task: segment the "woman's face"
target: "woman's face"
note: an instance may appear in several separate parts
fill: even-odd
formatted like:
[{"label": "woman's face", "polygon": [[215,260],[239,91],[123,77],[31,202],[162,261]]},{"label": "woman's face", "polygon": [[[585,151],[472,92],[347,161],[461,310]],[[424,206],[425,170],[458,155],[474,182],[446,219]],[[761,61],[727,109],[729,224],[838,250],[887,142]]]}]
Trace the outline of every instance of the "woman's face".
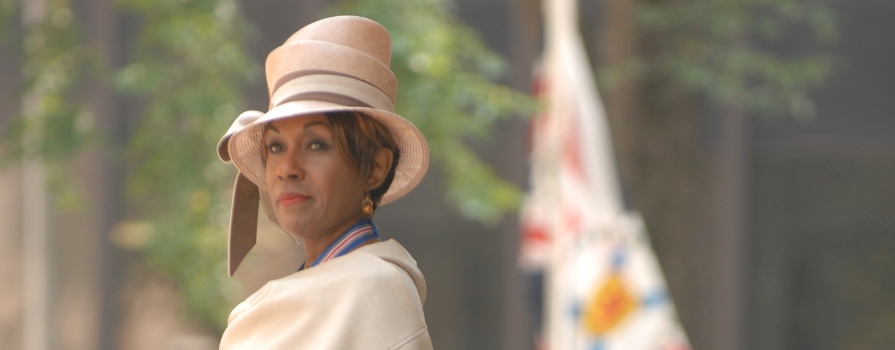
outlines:
[{"label": "woman's face", "polygon": [[294,118],[271,122],[264,132],[264,144],[266,148],[266,178],[275,214],[281,226],[296,238],[318,238],[328,235],[337,235],[362,218],[363,184],[357,168],[347,162],[334,142],[333,134],[327,118],[321,114]]}]

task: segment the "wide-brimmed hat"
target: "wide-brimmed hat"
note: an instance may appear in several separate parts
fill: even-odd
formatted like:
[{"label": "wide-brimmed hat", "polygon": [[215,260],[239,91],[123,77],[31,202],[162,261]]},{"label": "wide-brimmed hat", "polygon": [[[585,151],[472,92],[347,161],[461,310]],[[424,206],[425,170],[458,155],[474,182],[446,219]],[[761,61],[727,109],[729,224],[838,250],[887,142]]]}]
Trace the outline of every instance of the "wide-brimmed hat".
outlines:
[{"label": "wide-brimmed hat", "polygon": [[231,276],[247,253],[255,244],[259,200],[270,221],[278,224],[271,210],[265,174],[263,140],[264,126],[273,121],[289,118],[332,112],[359,112],[381,123],[393,136],[401,153],[391,185],[383,195],[380,204],[388,203],[406,194],[420,182],[427,170],[429,158],[426,140],[418,129],[408,121],[395,113],[397,81],[390,69],[391,39],[386,29],[378,23],[366,18],[354,16],[338,16],[320,20],[304,27],[294,34],[268,56],[265,67],[270,103],[269,112],[247,111],[239,116],[218,144],[218,153],[223,162],[232,161],[239,172],[235,186],[229,238],[229,272]]}]

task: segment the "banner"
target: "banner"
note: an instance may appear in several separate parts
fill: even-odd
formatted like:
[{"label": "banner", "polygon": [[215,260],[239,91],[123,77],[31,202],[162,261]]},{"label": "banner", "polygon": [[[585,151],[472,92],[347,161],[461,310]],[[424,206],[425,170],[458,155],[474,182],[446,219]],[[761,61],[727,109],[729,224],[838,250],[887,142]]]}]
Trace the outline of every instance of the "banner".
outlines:
[{"label": "banner", "polygon": [[607,121],[578,30],[577,21],[577,2],[572,0],[543,0],[546,36],[545,52],[535,80],[535,92],[546,104],[546,109],[531,121],[531,189],[521,214],[522,238],[520,264],[524,271],[543,271],[545,275],[544,322],[544,339],[541,347],[552,350],[579,349],[604,350],[682,350],[690,348],[667,290],[665,281],[650,245],[646,229],[640,216],[624,208]]}]

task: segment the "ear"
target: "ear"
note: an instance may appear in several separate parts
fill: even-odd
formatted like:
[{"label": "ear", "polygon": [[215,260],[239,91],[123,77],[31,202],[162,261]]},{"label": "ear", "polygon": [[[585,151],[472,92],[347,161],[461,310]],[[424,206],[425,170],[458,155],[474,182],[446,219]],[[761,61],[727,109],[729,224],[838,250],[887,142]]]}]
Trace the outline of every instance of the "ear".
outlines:
[{"label": "ear", "polygon": [[384,148],[380,148],[375,155],[373,168],[372,168],[370,173],[365,180],[366,190],[372,190],[378,188],[384,181],[392,165],[394,157],[393,153],[390,149]]}]

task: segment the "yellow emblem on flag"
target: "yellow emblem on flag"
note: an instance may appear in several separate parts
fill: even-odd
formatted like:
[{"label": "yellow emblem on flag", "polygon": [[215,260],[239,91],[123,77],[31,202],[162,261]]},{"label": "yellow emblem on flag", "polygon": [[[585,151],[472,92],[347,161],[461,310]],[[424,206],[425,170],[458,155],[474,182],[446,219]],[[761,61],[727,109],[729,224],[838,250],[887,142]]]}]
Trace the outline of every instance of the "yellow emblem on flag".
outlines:
[{"label": "yellow emblem on flag", "polygon": [[591,301],[582,316],[584,325],[587,330],[597,335],[603,334],[611,330],[619,324],[625,317],[634,311],[637,303],[634,296],[630,293],[624,284],[619,274],[612,272],[608,278],[601,287],[597,289]]}]

